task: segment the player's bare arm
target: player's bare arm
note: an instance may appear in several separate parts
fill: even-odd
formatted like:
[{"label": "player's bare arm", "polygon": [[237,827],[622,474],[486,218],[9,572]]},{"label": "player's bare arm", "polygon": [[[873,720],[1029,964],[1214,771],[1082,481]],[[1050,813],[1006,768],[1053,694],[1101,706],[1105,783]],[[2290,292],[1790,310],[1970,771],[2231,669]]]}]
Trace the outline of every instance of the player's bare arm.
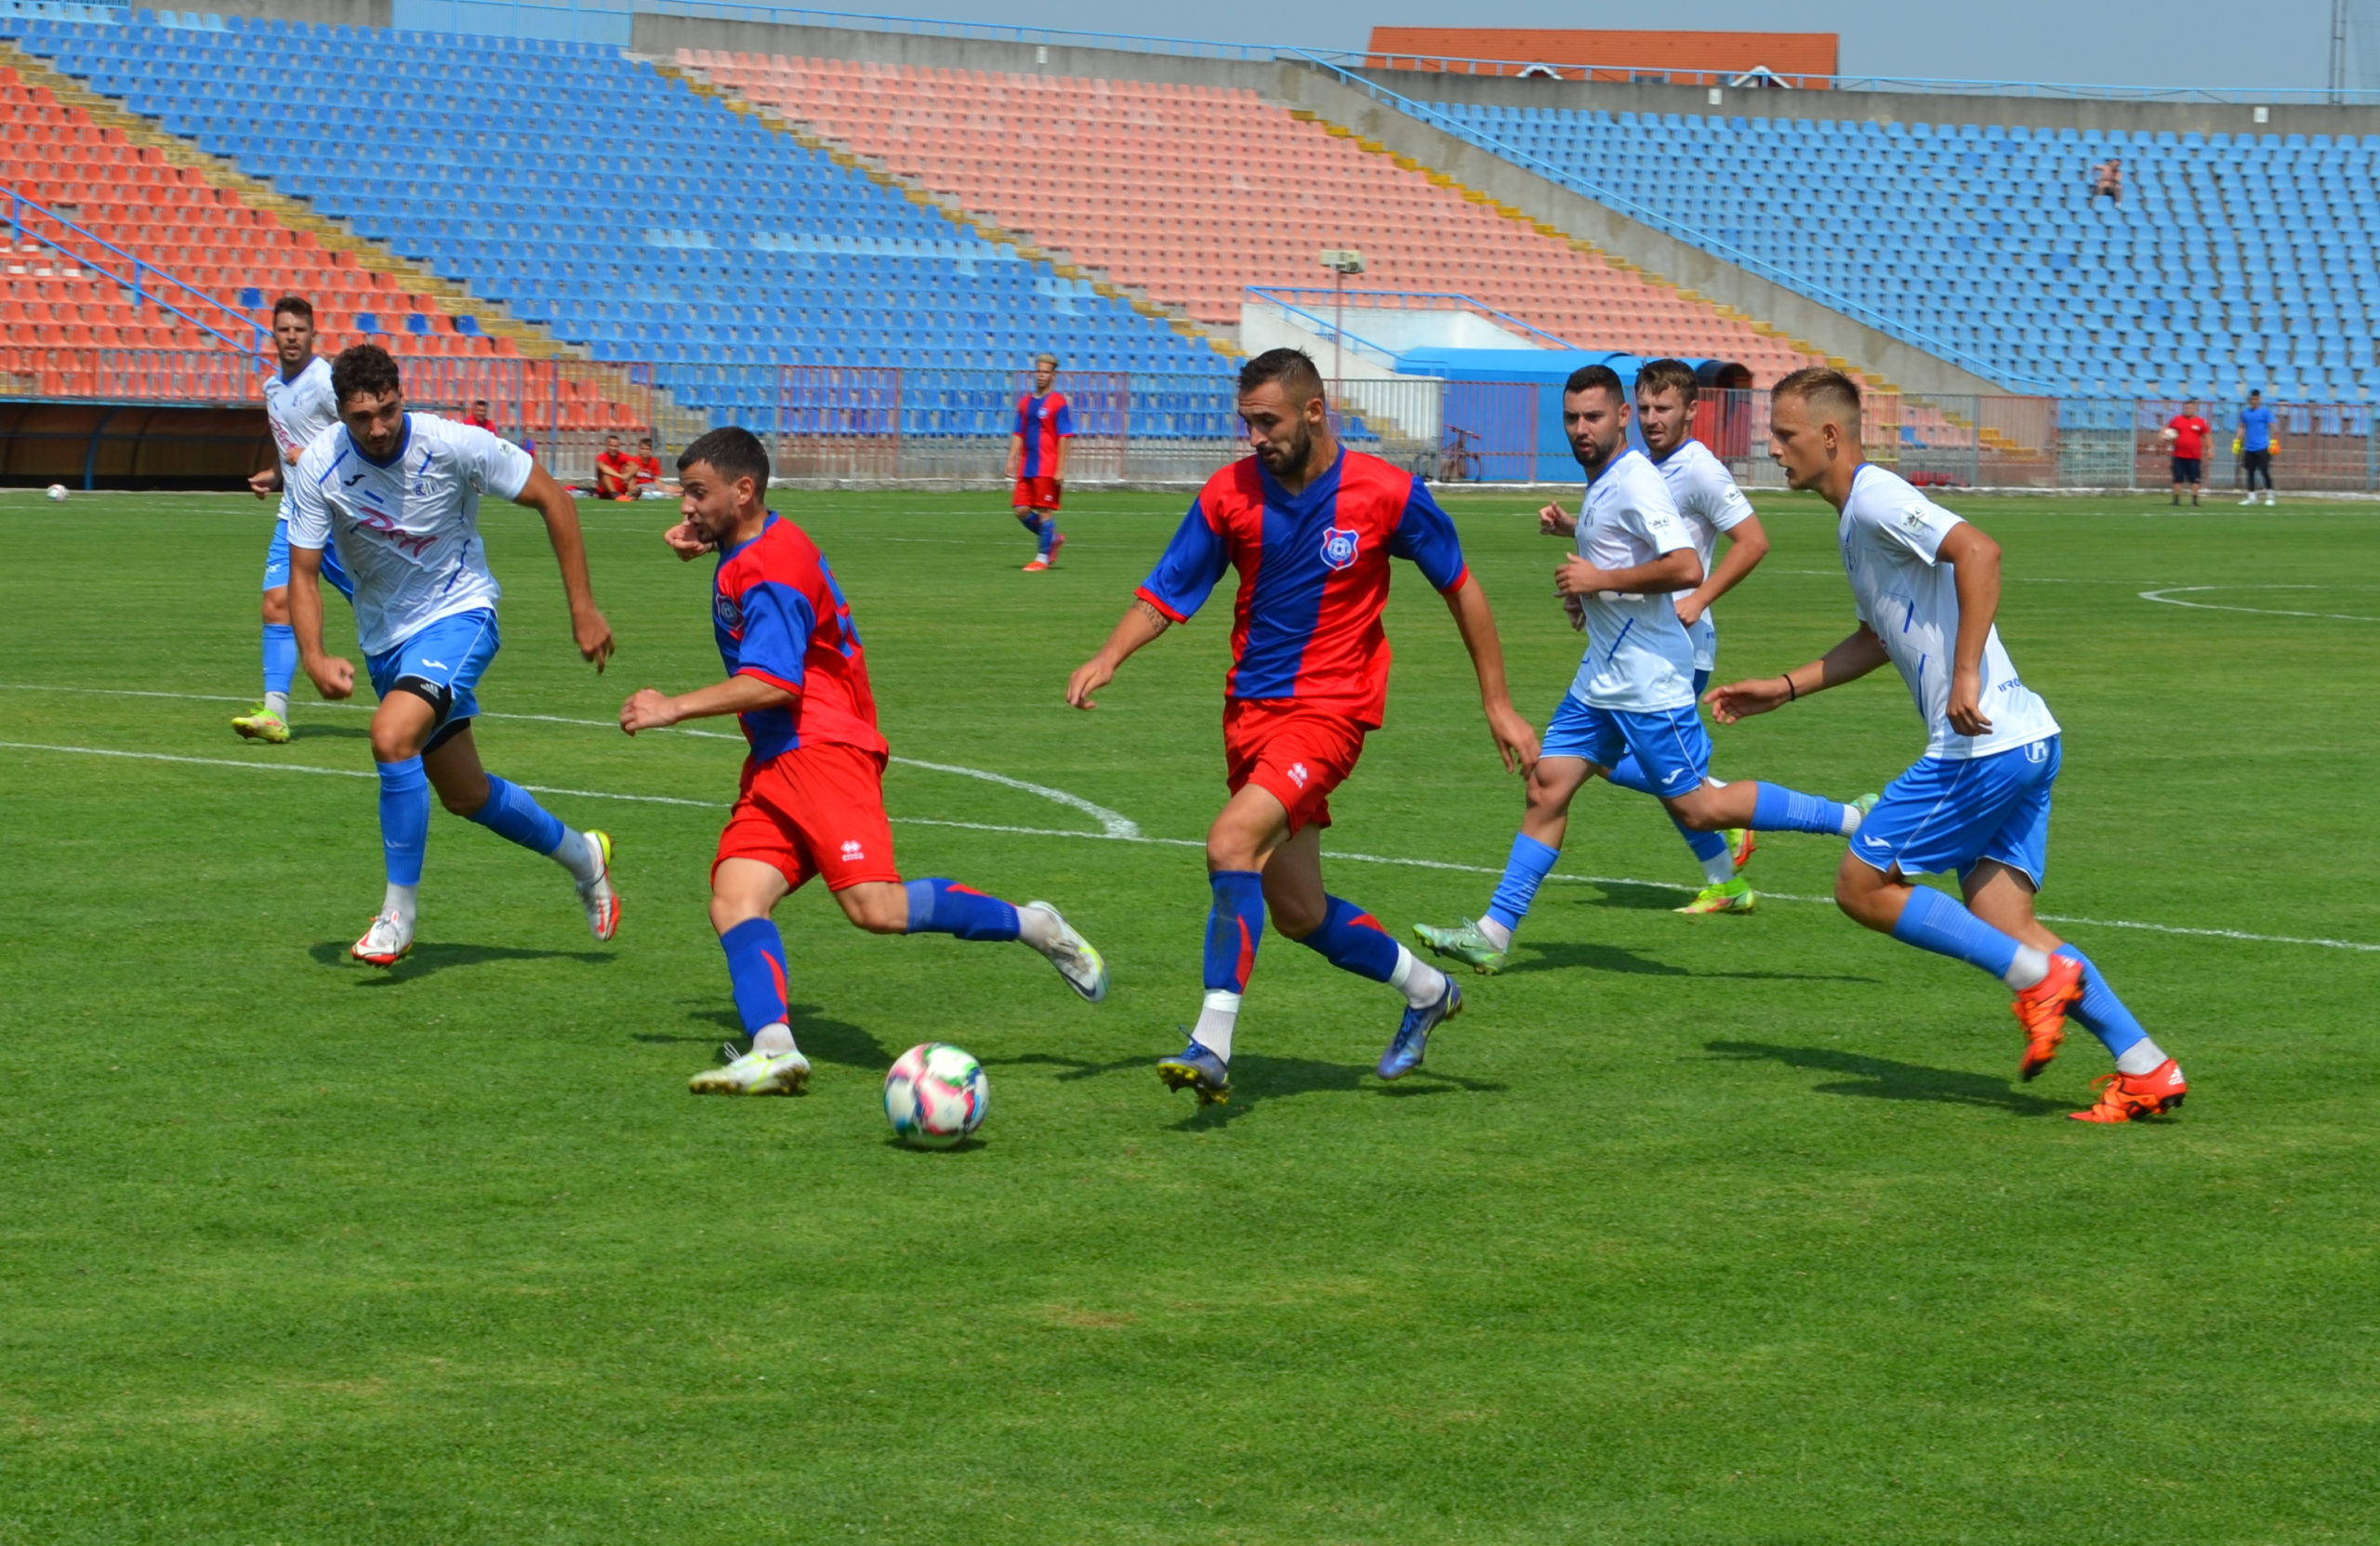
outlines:
[{"label": "player's bare arm", "polygon": [[1089,711],[1096,707],[1092,694],[1111,681],[1124,660],[1168,630],[1172,621],[1147,601],[1137,598],[1120,619],[1099,652],[1072,673],[1066,691],[1066,700],[1071,707]]},{"label": "player's bare arm", "polygon": [[1009,481],[1013,481],[1021,475],[1025,441],[1022,433],[1012,433],[1004,475]]},{"label": "player's bare arm", "polygon": [[1971,522],[1962,522],[1945,535],[1937,548],[1937,562],[1951,563],[1959,605],[1959,627],[1953,648],[1953,672],[1945,711],[1952,728],[1964,736],[1988,734],[1993,724],[1981,709],[1983,654],[1995,618],[2002,588],[2002,548]]},{"label": "player's bare arm", "polygon": [[740,674],[721,682],[674,697],[653,688],[641,689],[625,702],[619,714],[622,730],[632,736],[644,730],[664,729],[688,720],[729,716],[782,707],[795,701],[795,694],[758,677]]},{"label": "player's bare arm", "polygon": [[283,487],[283,476],[280,465],[276,463],[249,475],[247,482],[253,495],[259,500],[265,499]]},{"label": "player's bare arm", "polygon": [[1817,661],[1805,664],[1777,677],[1752,679],[1712,688],[1702,700],[1719,724],[1734,724],[1740,720],[1778,708],[1807,695],[1861,678],[1885,664],[1888,658],[1882,640],[1865,623]]},{"label": "player's bare arm", "polygon": [[1766,555],[1771,546],[1756,516],[1748,516],[1735,527],[1720,535],[1726,546],[1715,567],[1696,588],[1679,598],[1675,605],[1681,621],[1690,627],[1699,621],[1713,603],[1741,582]]},{"label": "player's bare arm", "polygon": [[290,582],[287,588],[290,624],[299,650],[299,664],[324,700],[343,700],[353,694],[354,665],[343,657],[326,657],[323,648],[323,608],[320,587],[322,550],[292,545],[290,548]]},{"label": "player's bare arm", "polygon": [[1574,535],[1577,524],[1576,518],[1566,512],[1558,502],[1550,501],[1538,511],[1540,535],[1567,538]]},{"label": "player's bare arm", "polygon": [[1501,644],[1489,603],[1475,577],[1466,575],[1461,585],[1444,597],[1473,663],[1481,692],[1484,713],[1507,771],[1526,775],[1534,769],[1540,755],[1540,743],[1534,729],[1514,708],[1510,698]]},{"label": "player's bare arm", "polygon": [[663,539],[681,562],[689,562],[704,554],[717,550],[717,543],[706,535],[690,521],[682,521],[662,533]]},{"label": "player's bare arm", "polygon": [[575,641],[583,658],[594,663],[600,674],[615,648],[612,631],[593,598],[575,498],[540,466],[533,465],[529,477],[514,502],[541,514],[560,565],[570,613]]},{"label": "player's bare arm", "polygon": [[1558,594],[1567,597],[1607,591],[1633,594],[1663,594],[1691,590],[1704,579],[1701,562],[1693,548],[1676,549],[1651,562],[1617,569],[1600,569],[1582,557],[1573,555],[1557,567],[1554,583]]}]

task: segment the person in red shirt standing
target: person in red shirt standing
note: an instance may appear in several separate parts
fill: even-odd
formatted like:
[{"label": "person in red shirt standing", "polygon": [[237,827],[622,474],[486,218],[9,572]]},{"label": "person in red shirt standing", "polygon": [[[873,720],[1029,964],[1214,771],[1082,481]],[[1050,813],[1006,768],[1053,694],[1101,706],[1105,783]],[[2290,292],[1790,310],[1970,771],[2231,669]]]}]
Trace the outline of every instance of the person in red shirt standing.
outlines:
[{"label": "person in red shirt standing", "polygon": [[2192,507],[2199,507],[2204,452],[2213,427],[2200,413],[2196,400],[2186,401],[2180,413],[2166,423],[2166,438],[2171,442],[2172,504],[2178,507],[2182,485],[2189,484]]},{"label": "person in red shirt standing", "polygon": [[811,1068],[789,1030],[787,965],[781,937],[770,916],[775,905],[816,874],[853,923],[874,933],[946,932],[966,940],[1021,941],[1044,956],[1082,998],[1101,1002],[1109,984],[1103,958],[1045,901],[1016,905],[944,879],[901,880],[879,783],[889,748],[879,731],[861,639],[837,579],[806,532],[765,508],[770,469],[765,449],[749,431],[729,426],[697,438],[679,458],[681,522],[664,536],[681,560],[718,551],[709,610],[727,680],[680,696],[642,688],[622,706],[619,721],[627,733],[735,713],[751,748],[711,872],[710,918],[724,948],[738,1014],[752,1041],[748,1050],[689,1081],[693,1093],[801,1094]]},{"label": "person in red shirt standing", "polygon": [[1069,441],[1076,432],[1069,401],[1064,393],[1052,390],[1059,362],[1053,354],[1037,356],[1032,392],[1019,398],[1006,474],[1014,481],[1012,507],[1017,519],[1037,536],[1037,556],[1023,568],[1027,573],[1050,569],[1065,539],[1057,530],[1056,516],[1062,498]]},{"label": "person in red shirt standing", "polygon": [[617,434],[609,434],[605,437],[604,449],[595,459],[597,493],[600,497],[615,501],[624,501],[633,497],[636,461],[622,451]]},{"label": "person in red shirt standing", "polygon": [[1342,449],[1329,425],[1320,374],[1303,352],[1282,348],[1255,357],[1240,370],[1237,406],[1252,454],[1211,477],[1193,504],[1171,543],[1102,649],[1071,676],[1067,702],[1086,711],[1130,655],[1197,611],[1229,566],[1240,571],[1223,715],[1228,799],[1205,840],[1212,902],[1205,941],[1205,999],[1187,1048],[1157,1064],[1168,1088],[1193,1090],[1202,1105],[1226,1100],[1233,1032],[1269,909],[1275,926],[1339,967],[1394,987],[1408,1006],[1377,1068],[1382,1079],[1397,1079],[1421,1064],[1431,1030],[1461,1010],[1461,990],[1382,930],[1370,913],[1325,891],[1318,835],[1331,821],[1328,796],[1353,772],[1368,732],[1382,725],[1391,653],[1381,623],[1394,556],[1412,562],[1445,599],[1473,661],[1489,729],[1508,769],[1526,773],[1538,759],[1538,736],[1512,707],[1491,608],[1462,556],[1455,526],[1417,477],[1376,457]]}]

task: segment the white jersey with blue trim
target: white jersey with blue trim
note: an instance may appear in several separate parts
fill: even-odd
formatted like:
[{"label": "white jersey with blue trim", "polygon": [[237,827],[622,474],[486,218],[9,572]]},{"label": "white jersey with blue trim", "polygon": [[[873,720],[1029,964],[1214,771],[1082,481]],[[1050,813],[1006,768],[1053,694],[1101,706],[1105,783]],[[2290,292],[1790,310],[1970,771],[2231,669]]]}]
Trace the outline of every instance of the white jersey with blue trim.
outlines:
[{"label": "white jersey with blue trim", "polygon": [[[1605,591],[1580,598],[1590,642],[1569,693],[1593,707],[1632,711],[1665,711],[1693,704],[1694,650],[1670,594],[1649,595]],[[1661,475],[1642,453],[1631,447],[1614,458],[1587,488],[1575,535],[1577,553],[1600,569],[1616,570],[1653,562],[1669,553],[1693,548],[1694,542]]]},{"label": "white jersey with blue trim", "polygon": [[1839,545],[1859,619],[1877,634],[1910,690],[1928,730],[1927,758],[1956,760],[1988,756],[2056,736],[2061,732],[2043,699],[2022,682],[1994,627],[1987,635],[1981,665],[1980,709],[1993,728],[1983,736],[1962,736],[1948,720],[1947,707],[1960,613],[1953,565],[1939,561],[1940,543],[1963,518],[1935,504],[1904,480],[1871,463],[1858,468],[1838,523]]},{"label": "white jersey with blue trim", "polygon": [[535,465],[528,454],[488,431],[429,415],[408,413],[398,450],[385,465],[366,458],[343,425],[316,437],[291,473],[288,536],[291,547],[318,549],[332,542],[354,583],[353,601],[361,649],[369,655],[390,650],[441,617],[495,604],[501,591],[488,566],[475,519],[480,494],[511,500],[521,493]]},{"label": "white jersey with blue trim", "polygon": [[323,431],[338,421],[330,362],[317,356],[309,360],[295,378],[284,378],[278,366],[269,372],[262,390],[269,427],[280,450],[284,478],[283,515],[287,513],[290,466]]},{"label": "white jersey with blue trim", "polygon": [[[1654,464],[1670,490],[1708,578],[1714,567],[1718,535],[1734,529],[1755,512],[1724,463],[1700,442],[1690,437],[1671,455]],[[1708,608],[1688,632],[1694,647],[1694,664],[1697,671],[1709,671],[1715,666],[1715,619]]]}]

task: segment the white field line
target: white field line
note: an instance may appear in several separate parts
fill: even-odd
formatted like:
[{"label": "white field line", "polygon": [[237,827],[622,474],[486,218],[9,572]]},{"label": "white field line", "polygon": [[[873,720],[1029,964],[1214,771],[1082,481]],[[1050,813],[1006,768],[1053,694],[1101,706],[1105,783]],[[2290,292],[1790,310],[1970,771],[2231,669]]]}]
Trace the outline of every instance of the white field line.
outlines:
[{"label": "white field line", "polygon": [[[275,762],[249,761],[50,744],[0,741],[0,748],[207,767],[364,778],[377,776],[365,771]],[[2241,931],[2169,925],[2134,920],[2094,919],[2056,915],[2040,915],[2044,922],[2254,943],[2318,947],[2361,953],[2380,953],[2380,944],[2307,937],[2272,935]],[[914,817],[894,817],[896,824],[1035,837],[1197,849],[1205,845],[1198,839],[1151,837],[1142,833],[1091,832]],[[1499,876],[1503,872],[1493,867],[1435,860],[1333,851],[1329,856],[1334,860],[1482,876]],[[536,793],[713,810],[727,809],[722,803],[669,797],[523,785]],[[1569,883],[1640,887],[1690,894],[1692,887],[1626,878],[1554,873],[1547,879]],[[1806,904],[1831,903],[1831,898],[1763,891],[1764,900]]]},{"label": "white field line", "polygon": [[2182,594],[2236,590],[2302,590],[2347,588],[2343,587],[2297,584],[2177,586],[2136,592],[2140,599],[2153,602],[2185,608],[2318,619],[2380,622],[2380,617],[2364,614],[2343,614],[2219,604],[2175,599]]}]

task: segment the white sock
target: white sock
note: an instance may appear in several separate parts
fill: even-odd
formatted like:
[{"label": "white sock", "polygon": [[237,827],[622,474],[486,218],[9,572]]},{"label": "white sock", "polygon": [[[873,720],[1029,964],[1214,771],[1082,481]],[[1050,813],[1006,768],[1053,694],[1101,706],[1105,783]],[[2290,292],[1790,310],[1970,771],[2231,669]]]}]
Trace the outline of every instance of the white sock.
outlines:
[{"label": "white sock", "polygon": [[753,1034],[751,1050],[757,1052],[779,1053],[797,1050],[795,1039],[787,1022],[781,1021],[763,1027]]},{"label": "white sock", "polygon": [[1424,1008],[1437,1001],[1445,992],[1446,977],[1440,970],[1421,960],[1408,949],[1400,944],[1398,947],[1398,960],[1388,980],[1389,985],[1404,993],[1410,1006],[1417,1009]]},{"label": "white sock", "polygon": [[564,826],[562,839],[549,855],[581,885],[592,883],[599,872],[599,859],[597,848],[583,833]]},{"label": "white sock", "polygon": [[1057,917],[1045,907],[1027,905],[1017,908],[1020,942],[1045,955],[1056,945],[1060,936]]},{"label": "white sock", "polygon": [[1842,806],[1839,834],[1847,838],[1856,835],[1863,822],[1863,813],[1856,804],[1846,803]]},{"label": "white sock", "polygon": [[263,707],[266,713],[285,719],[290,696],[284,692],[269,692],[263,695]]},{"label": "white sock", "polygon": [[394,916],[403,927],[409,930],[414,926],[416,916],[417,886],[391,884],[386,886],[382,914]]},{"label": "white sock", "polygon": [[2136,1077],[2149,1073],[2167,1061],[2167,1055],[2149,1038],[2145,1037],[2117,1057],[2116,1067],[2120,1074]]},{"label": "white sock", "polygon": [[1192,1032],[1192,1040],[1212,1052],[1226,1064],[1230,1060],[1235,1025],[1243,995],[1226,990],[1210,990],[1205,995],[1199,1017]]},{"label": "white sock", "polygon": [[1733,847],[1728,845],[1712,858],[1700,860],[1708,884],[1716,886],[1734,879]]},{"label": "white sock", "polygon": [[2020,944],[2011,966],[2003,973],[2003,982],[2011,988],[2021,992],[2039,984],[2045,977],[2049,968],[2049,955],[2039,948]]},{"label": "white sock", "polygon": [[1493,948],[1501,952],[1509,949],[1513,936],[1513,931],[1492,918],[1484,918],[1476,921],[1475,928]]}]

